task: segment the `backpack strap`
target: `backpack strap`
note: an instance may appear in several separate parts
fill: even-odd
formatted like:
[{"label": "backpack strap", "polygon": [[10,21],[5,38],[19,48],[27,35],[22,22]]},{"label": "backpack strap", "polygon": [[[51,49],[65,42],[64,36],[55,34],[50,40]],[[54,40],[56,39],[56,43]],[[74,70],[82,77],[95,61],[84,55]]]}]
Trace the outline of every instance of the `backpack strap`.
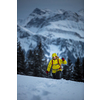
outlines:
[{"label": "backpack strap", "polygon": [[57,59],[58,63],[59,65],[59,59]]},{"label": "backpack strap", "polygon": [[53,58],[52,60],[52,67],[53,65]]},{"label": "backpack strap", "polygon": [[61,65],[59,63],[59,59],[57,59],[58,63],[61,69]]}]

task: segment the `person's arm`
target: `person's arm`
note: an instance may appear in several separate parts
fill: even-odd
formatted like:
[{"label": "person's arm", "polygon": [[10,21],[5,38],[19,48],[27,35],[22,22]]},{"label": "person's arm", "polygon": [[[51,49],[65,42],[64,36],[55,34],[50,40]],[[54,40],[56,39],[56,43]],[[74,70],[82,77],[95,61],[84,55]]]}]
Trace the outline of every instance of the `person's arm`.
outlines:
[{"label": "person's arm", "polygon": [[63,57],[62,60],[62,64],[67,64],[67,62]]},{"label": "person's arm", "polygon": [[52,64],[52,60],[51,59],[48,65],[47,70],[49,72],[51,68]]}]

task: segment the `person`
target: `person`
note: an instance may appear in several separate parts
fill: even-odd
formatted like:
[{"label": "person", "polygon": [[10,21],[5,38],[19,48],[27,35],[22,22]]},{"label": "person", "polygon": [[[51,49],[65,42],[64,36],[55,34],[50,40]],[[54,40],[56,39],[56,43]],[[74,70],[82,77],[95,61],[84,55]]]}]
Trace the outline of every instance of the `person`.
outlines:
[{"label": "person", "polygon": [[52,74],[54,79],[61,79],[61,70],[62,72],[61,64],[67,64],[67,62],[64,58],[60,59],[59,58],[56,53],[53,53],[52,56],[52,58],[49,63],[47,69],[46,73],[48,74],[50,71],[52,65]]}]

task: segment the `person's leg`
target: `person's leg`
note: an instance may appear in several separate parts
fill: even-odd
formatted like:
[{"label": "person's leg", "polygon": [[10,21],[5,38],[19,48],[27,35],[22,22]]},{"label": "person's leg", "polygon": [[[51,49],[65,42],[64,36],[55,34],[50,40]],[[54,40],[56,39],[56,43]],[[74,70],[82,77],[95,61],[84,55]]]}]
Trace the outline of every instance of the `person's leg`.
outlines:
[{"label": "person's leg", "polygon": [[52,73],[53,77],[53,79],[56,79],[56,73]]},{"label": "person's leg", "polygon": [[56,74],[56,79],[61,79],[61,71],[58,71]]}]

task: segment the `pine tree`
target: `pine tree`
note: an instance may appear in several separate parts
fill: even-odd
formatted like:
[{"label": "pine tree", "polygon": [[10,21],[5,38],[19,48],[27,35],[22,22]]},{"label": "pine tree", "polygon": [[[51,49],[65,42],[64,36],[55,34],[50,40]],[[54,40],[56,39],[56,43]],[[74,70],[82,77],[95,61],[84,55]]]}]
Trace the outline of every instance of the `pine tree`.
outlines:
[{"label": "pine tree", "polygon": [[22,49],[19,41],[18,40],[17,38],[17,74],[25,74],[25,58],[24,53]]},{"label": "pine tree", "polygon": [[74,80],[77,81],[81,81],[82,80],[81,75],[81,71],[80,60],[78,56],[76,63],[75,61],[74,73]]},{"label": "pine tree", "polygon": [[83,83],[84,81],[84,57],[82,61],[81,72],[81,76]]},{"label": "pine tree", "polygon": [[27,55],[27,62],[26,60],[27,64],[26,62],[27,68],[27,75],[29,75],[33,76],[34,66],[33,67],[34,63],[34,53],[33,55],[34,50],[28,50]]},{"label": "pine tree", "polygon": [[67,73],[67,67],[69,66],[65,65],[63,67],[63,78],[66,79]]},{"label": "pine tree", "polygon": [[70,59],[68,57],[68,64],[63,66],[63,78],[67,80],[71,80],[72,74],[71,70],[72,72],[72,63]]},{"label": "pine tree", "polygon": [[68,65],[67,72],[67,76],[66,76],[69,81],[71,78],[71,74],[72,68],[71,64],[73,63],[71,61],[68,57]]},{"label": "pine tree", "polygon": [[44,53],[42,46],[41,40],[35,49],[34,52],[34,75],[36,76],[43,77],[45,74],[46,67],[45,66],[47,62],[46,61]]},{"label": "pine tree", "polygon": [[72,63],[70,59],[68,57],[68,66],[71,66]]},{"label": "pine tree", "polygon": [[34,52],[34,56],[33,61],[34,59],[34,66],[33,64],[34,68],[34,73],[33,71],[34,74],[32,75],[37,76],[39,75],[39,63],[38,56],[39,58],[38,54],[38,50],[35,49]]}]

